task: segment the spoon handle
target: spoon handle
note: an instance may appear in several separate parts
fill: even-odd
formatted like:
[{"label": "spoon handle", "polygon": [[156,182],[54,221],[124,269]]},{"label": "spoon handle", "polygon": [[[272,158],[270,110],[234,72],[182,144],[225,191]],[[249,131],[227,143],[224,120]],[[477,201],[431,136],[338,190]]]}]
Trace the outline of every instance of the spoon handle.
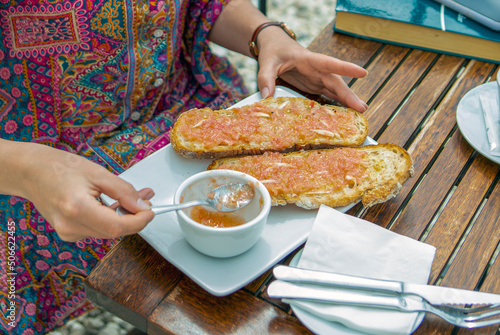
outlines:
[{"label": "spoon handle", "polygon": [[171,211],[178,210],[182,209],[199,205],[208,205],[208,203],[204,200],[193,200],[195,201],[190,201],[183,203],[172,205],[168,205],[152,207],[152,211],[156,214],[159,214]]},{"label": "spoon handle", "polygon": [[[179,210],[182,209],[198,205],[208,205],[208,203],[204,200],[193,200],[195,201],[191,201],[183,203],[171,205],[168,205],[152,207],[151,209],[155,214],[155,215],[171,211]],[[132,214],[124,208],[120,206],[116,208],[116,211],[119,215]]]}]

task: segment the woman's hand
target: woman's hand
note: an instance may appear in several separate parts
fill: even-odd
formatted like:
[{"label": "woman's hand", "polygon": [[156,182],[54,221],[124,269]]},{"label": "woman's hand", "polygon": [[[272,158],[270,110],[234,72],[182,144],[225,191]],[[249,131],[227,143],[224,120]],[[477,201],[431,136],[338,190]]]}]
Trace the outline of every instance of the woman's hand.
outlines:
[{"label": "woman's hand", "polygon": [[259,56],[259,71],[257,80],[259,89],[263,97],[272,96],[274,93],[276,77],[280,77],[290,84],[305,92],[316,94],[321,94],[328,98],[336,101],[345,106],[353,108],[362,113],[367,109],[366,103],[359,99],[343,80],[341,76],[360,78],[364,77],[367,73],[365,69],[352,63],[343,61],[323,54],[311,52],[289,37],[280,27],[266,27],[258,36]]},{"label": "woman's hand", "polygon": [[[151,189],[144,189],[138,192],[131,184],[114,175],[106,169],[82,157],[63,151],[39,144],[2,141],[1,145],[12,145],[11,149],[18,152],[17,158],[11,158],[9,163],[12,181],[18,184],[11,185],[12,192],[5,192],[7,181],[0,190],[4,193],[22,196],[31,201],[42,215],[52,226],[63,240],[70,241],[76,241],[86,237],[109,238],[114,238],[139,232],[154,218],[154,214],[151,210],[147,200],[151,199],[154,193]],[[136,214],[119,216],[113,209],[104,205],[97,199],[101,194],[106,194],[130,212]]]},{"label": "woman's hand", "polygon": [[[354,94],[344,81],[341,76],[360,78],[367,74],[366,70],[355,64],[317,53],[313,53],[288,36],[280,27],[270,26],[260,31],[257,40],[257,44],[259,51],[259,63],[258,86],[263,97],[274,95],[276,77],[280,77],[295,87],[303,91],[314,94],[321,94],[342,104],[363,113],[368,106]],[[254,31],[260,24],[271,21],[265,16],[248,0],[231,0],[224,8],[220,16],[217,20],[209,36],[210,40],[222,46],[251,57],[248,43]]]}]

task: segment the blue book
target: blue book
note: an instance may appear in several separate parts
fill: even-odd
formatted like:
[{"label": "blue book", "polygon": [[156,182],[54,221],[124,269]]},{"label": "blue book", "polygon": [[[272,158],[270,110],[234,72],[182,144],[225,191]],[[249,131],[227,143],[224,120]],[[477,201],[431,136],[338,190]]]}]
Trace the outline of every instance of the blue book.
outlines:
[{"label": "blue book", "polygon": [[417,48],[498,63],[500,63],[500,33],[470,19],[432,0],[337,0],[335,25],[334,30],[343,33],[373,40],[405,46]]}]

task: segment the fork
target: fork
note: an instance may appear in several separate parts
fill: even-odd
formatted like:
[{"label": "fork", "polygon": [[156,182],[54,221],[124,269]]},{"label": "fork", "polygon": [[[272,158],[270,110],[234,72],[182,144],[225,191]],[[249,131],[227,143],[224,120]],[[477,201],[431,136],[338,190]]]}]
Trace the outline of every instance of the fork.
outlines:
[{"label": "fork", "polygon": [[345,289],[341,290],[321,287],[312,285],[299,285],[279,280],[275,280],[269,286],[267,290],[268,295],[272,298],[300,299],[340,304],[344,304],[368,307],[397,310],[404,312],[423,312],[435,314],[451,324],[465,328],[478,328],[500,323],[500,318],[484,320],[500,314],[500,304],[494,305],[488,305],[477,307],[463,307],[447,305],[433,305],[421,298],[415,296],[403,294],[371,294],[363,292]]}]

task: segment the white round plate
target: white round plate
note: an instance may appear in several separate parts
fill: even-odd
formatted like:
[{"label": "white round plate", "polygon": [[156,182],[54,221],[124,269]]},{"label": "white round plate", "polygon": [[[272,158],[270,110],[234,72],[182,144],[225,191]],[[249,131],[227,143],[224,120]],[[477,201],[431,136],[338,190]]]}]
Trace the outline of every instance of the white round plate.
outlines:
[{"label": "white round plate", "polygon": [[[316,334],[323,335],[327,334],[344,335],[368,335],[365,333],[348,328],[343,325],[339,323],[325,320],[314,315],[296,306],[291,306],[292,310],[300,321],[309,329]],[[425,313],[421,312],[418,316],[412,328],[411,334],[419,327],[425,316]],[[289,265],[296,268],[302,254],[303,248],[294,256]]]},{"label": "white round plate", "polygon": [[458,104],[456,116],[458,126],[463,136],[470,145],[481,154],[487,158],[500,165],[500,156],[491,155],[489,148],[483,114],[480,103],[479,96],[481,94],[490,94],[495,93],[494,96],[497,97],[495,104],[500,113],[500,108],[498,100],[498,96],[499,84],[496,82],[491,82],[479,86],[467,92]]}]

